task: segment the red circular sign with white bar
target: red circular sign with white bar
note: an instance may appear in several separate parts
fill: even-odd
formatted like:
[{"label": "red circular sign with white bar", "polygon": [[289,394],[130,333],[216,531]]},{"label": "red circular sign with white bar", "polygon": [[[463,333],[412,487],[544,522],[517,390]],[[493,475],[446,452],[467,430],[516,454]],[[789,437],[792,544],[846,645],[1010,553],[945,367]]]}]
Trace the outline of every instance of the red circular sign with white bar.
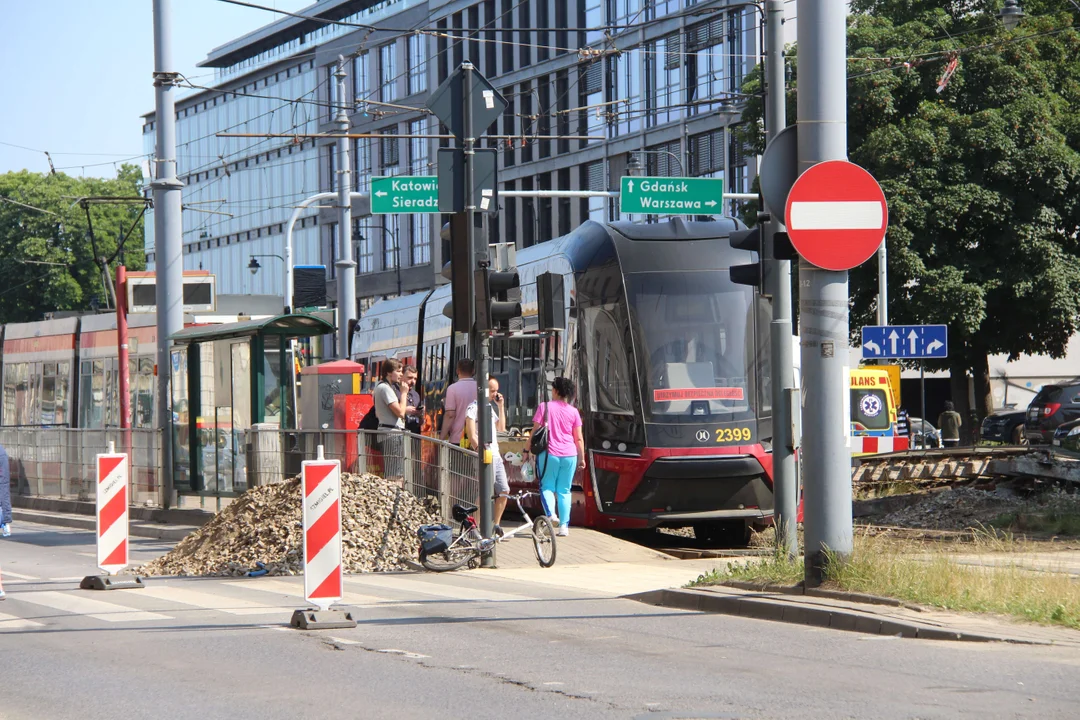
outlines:
[{"label": "red circular sign with white bar", "polygon": [[887,204],[881,187],[868,171],[850,162],[837,160],[823,162],[811,167],[796,180],[789,193],[786,206],[787,229],[790,240],[799,255],[815,266],[834,271],[848,270],[861,264],[874,255],[884,238],[888,222]]}]

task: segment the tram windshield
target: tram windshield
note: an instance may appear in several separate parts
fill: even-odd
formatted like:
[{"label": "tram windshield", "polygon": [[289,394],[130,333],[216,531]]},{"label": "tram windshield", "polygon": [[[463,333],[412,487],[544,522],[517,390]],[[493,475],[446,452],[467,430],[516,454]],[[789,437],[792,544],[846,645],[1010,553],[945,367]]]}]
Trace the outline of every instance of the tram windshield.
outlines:
[{"label": "tram windshield", "polygon": [[631,323],[643,385],[643,403],[646,421],[726,421],[752,417],[756,398],[755,366],[762,364],[754,327],[754,296],[751,287],[732,284],[726,270],[692,272],[656,272],[627,274],[626,281]]}]

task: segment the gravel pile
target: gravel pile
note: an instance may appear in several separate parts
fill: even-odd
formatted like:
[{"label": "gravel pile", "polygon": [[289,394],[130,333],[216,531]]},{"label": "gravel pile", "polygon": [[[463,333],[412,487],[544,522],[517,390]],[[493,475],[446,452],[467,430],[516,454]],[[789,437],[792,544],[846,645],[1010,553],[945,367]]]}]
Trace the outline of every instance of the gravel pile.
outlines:
[{"label": "gravel pile", "polygon": [[1030,504],[1015,493],[1004,487],[990,491],[964,487],[956,487],[928,494],[916,502],[881,519],[878,524],[889,526],[944,530],[963,530],[985,526],[1000,515],[1019,511]]},{"label": "gravel pile", "polygon": [[[252,489],[243,494],[205,525],[181,541],[171,552],[132,571],[142,575],[241,576],[264,565],[268,575],[299,575],[303,572],[302,555],[303,541],[299,477],[284,482]],[[406,568],[401,558],[414,558],[417,551],[416,530],[420,525],[439,521],[433,499],[421,501],[396,485],[372,474],[358,475],[343,473],[341,477],[344,573],[357,573]]]}]

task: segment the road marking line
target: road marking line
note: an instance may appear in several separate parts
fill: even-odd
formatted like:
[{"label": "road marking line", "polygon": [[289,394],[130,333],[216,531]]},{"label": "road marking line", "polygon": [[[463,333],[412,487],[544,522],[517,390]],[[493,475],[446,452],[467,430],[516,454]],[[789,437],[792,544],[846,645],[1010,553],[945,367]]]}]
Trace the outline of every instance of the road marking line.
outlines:
[{"label": "road marking line", "polygon": [[337,643],[344,645],[358,645],[363,644],[359,641],[353,640],[337,637],[332,636],[328,638]]},{"label": "road marking line", "polygon": [[40,578],[30,575],[21,574],[8,570],[3,570],[3,576],[8,577],[14,578],[22,580],[39,580]]},{"label": "road marking line", "polygon": [[0,631],[23,628],[42,627],[42,623],[24,619],[16,616],[0,613]]},{"label": "road marking line", "polygon": [[[234,581],[225,584],[245,589],[286,595],[305,603],[302,584],[295,584],[284,580],[274,579],[256,579],[252,581]],[[380,605],[384,606],[402,604],[397,601],[392,601],[379,597],[357,593],[345,592],[342,600],[334,604],[341,605]]]},{"label": "road marking line", "polygon": [[535,598],[519,595],[466,587],[439,582],[422,581],[396,576],[383,577],[347,578],[345,584],[356,586],[409,592],[455,600],[482,601],[512,601],[535,600]]},{"label": "road marking line", "polygon": [[140,611],[124,606],[57,591],[41,591],[35,592],[19,593],[16,599],[22,601],[80,615],[84,615],[108,622],[132,622],[158,620],[173,620],[172,616],[151,612]]},{"label": "road marking line", "polygon": [[289,610],[281,606],[271,606],[246,600],[236,599],[214,594],[186,588],[163,585],[147,586],[140,592],[140,596],[147,596],[166,601],[189,605],[208,610],[214,610],[240,616],[271,614],[281,614]]},{"label": "road marking line", "polygon": [[400,655],[412,659],[421,659],[428,658],[431,656],[397,649],[382,649],[376,650],[376,652],[388,654]]}]

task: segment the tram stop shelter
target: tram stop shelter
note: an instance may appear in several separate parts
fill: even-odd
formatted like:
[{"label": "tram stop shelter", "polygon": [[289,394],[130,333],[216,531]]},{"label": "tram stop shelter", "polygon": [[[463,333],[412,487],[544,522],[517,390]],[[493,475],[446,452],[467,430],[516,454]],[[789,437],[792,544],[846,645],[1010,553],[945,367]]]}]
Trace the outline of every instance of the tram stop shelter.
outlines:
[{"label": "tram stop shelter", "polygon": [[337,327],[323,318],[308,314],[284,314],[232,323],[188,327],[174,334],[171,360],[172,424],[174,483],[179,494],[225,496],[239,494],[249,487],[247,472],[248,435],[254,426],[282,431],[296,428],[295,357],[290,351],[292,339],[334,334]]}]

